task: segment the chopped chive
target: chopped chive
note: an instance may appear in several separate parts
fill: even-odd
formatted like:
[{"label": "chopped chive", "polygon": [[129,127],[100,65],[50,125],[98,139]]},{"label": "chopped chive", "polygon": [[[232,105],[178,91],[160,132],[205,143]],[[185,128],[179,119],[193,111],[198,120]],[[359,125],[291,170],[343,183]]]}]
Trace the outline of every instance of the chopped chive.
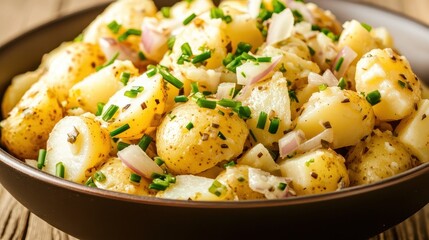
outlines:
[{"label": "chopped chive", "polygon": [[261,62],[271,62],[272,58],[270,57],[260,57],[256,59],[258,60],[256,61]]},{"label": "chopped chive", "polygon": [[195,93],[199,92],[198,83],[196,82],[192,82],[191,85],[191,93],[195,94]]},{"label": "chopped chive", "polygon": [[289,92],[288,90],[289,96],[291,100],[291,101],[295,101],[295,102],[299,103],[299,101],[296,95],[296,92],[293,90],[289,90]]},{"label": "chopped chive", "polygon": [[92,177],[89,177],[85,183],[86,186],[92,187],[96,187],[95,183],[94,182]]},{"label": "chopped chive", "polygon": [[315,51],[312,47],[308,46],[309,52],[311,56],[314,56],[315,55]]},{"label": "chopped chive", "polygon": [[257,138],[256,137],[251,129],[249,129],[249,134],[255,142],[257,142]]},{"label": "chopped chive", "polygon": [[253,56],[246,52],[244,52],[239,56],[242,58],[248,60],[257,61],[257,58]]},{"label": "chopped chive", "polygon": [[369,33],[372,29],[372,26],[369,25],[365,23],[361,23],[362,27],[364,27]]},{"label": "chopped chive", "polygon": [[338,61],[335,66],[335,71],[337,71],[337,73],[340,69],[343,63],[344,59],[344,57],[340,57]]},{"label": "chopped chive", "polygon": [[259,115],[257,125],[256,127],[260,129],[264,129],[265,127],[266,122],[268,115],[268,114],[262,111],[261,111]]},{"label": "chopped chive", "polygon": [[191,122],[189,122],[186,126],[187,129],[190,130],[194,127],[193,123]]},{"label": "chopped chive", "polygon": [[245,178],[241,176],[236,179],[240,182],[244,182],[245,180]]},{"label": "chopped chive", "polygon": [[183,22],[183,25],[188,25],[191,21],[195,19],[196,15],[197,14],[193,13],[191,15],[186,18]]},{"label": "chopped chive", "polygon": [[224,13],[222,9],[215,7],[213,7],[210,11],[210,17],[213,19],[223,18],[224,17]]},{"label": "chopped chive", "polygon": [[232,53],[228,53],[226,57],[224,58],[222,62],[224,66],[226,66],[234,60],[234,55]]},{"label": "chopped chive", "polygon": [[347,85],[346,80],[345,81],[344,77],[341,77],[338,84],[338,88],[339,86],[341,90],[345,89]]},{"label": "chopped chive", "polygon": [[121,141],[117,143],[117,150],[120,151],[129,146],[131,144],[129,144]]},{"label": "chopped chive", "polygon": [[95,171],[94,178],[95,180],[99,182],[104,182],[106,180],[106,176],[102,173],[104,172],[98,171],[96,173]]},{"label": "chopped chive", "polygon": [[237,46],[236,55],[236,56],[240,55],[245,52],[247,53],[248,52],[252,49],[252,45],[248,43],[243,42],[239,42]]},{"label": "chopped chive", "polygon": [[214,180],[212,184],[209,188],[209,192],[219,197],[226,192],[227,188],[223,184],[216,180]]},{"label": "chopped chive", "polygon": [[398,80],[398,84],[399,84],[401,88],[405,88],[406,87],[406,83],[401,80]]},{"label": "chopped chive", "polygon": [[154,160],[155,163],[159,166],[163,165],[165,162],[162,158],[158,157],[155,157]]},{"label": "chopped chive", "polygon": [[371,92],[366,95],[366,100],[373,106],[380,102],[381,100],[381,95],[379,91],[377,90]]},{"label": "chopped chive", "polygon": [[180,96],[176,96],[174,99],[174,100],[176,103],[179,102],[187,102],[188,100],[188,98],[184,95],[178,95]]},{"label": "chopped chive", "polygon": [[216,101],[208,100],[203,98],[199,98],[197,101],[197,105],[203,108],[215,109],[217,104]]},{"label": "chopped chive", "polygon": [[110,132],[110,136],[113,137],[118,135],[126,131],[130,128],[129,124],[125,124],[121,126],[114,130]]},{"label": "chopped chive", "polygon": [[294,10],[293,8],[292,13],[294,17],[294,22],[297,23],[304,21],[304,18],[301,12],[295,9]]},{"label": "chopped chive", "polygon": [[280,182],[278,186],[278,190],[279,189],[283,191],[286,189],[287,185],[286,183]]},{"label": "chopped chive", "polygon": [[[287,72],[287,70],[284,65],[284,63],[282,63],[281,68],[280,66],[279,71],[283,73]],[[289,85],[290,81],[288,81],[288,86],[291,86]]]},{"label": "chopped chive", "polygon": [[138,54],[139,59],[142,61],[146,60],[147,59],[143,52],[141,51],[139,51]]},{"label": "chopped chive", "polygon": [[194,64],[195,64],[203,62],[208,59],[211,58],[211,51],[206,51],[202,53],[198,55],[197,55],[193,58],[191,62]]},{"label": "chopped chive", "polygon": [[131,74],[128,72],[122,72],[120,76],[120,81],[124,84],[122,85],[126,86],[130,78]]},{"label": "chopped chive", "polygon": [[311,158],[311,159],[305,162],[305,164],[308,168],[312,162],[313,164],[315,160],[313,159],[315,158]]},{"label": "chopped chive", "polygon": [[175,36],[171,36],[171,38],[170,36],[167,42],[168,49],[171,50],[173,49],[175,42],[176,39]]},{"label": "chopped chive", "polygon": [[98,103],[97,104],[97,112],[94,114],[97,116],[101,116],[103,109],[105,105],[104,103],[100,102]]},{"label": "chopped chive", "polygon": [[144,87],[138,86],[134,86],[129,90],[124,92],[124,96],[126,96],[130,98],[136,98],[138,94],[142,92],[144,89]]},{"label": "chopped chive", "polygon": [[246,119],[250,118],[251,114],[251,111],[249,107],[247,106],[241,106],[239,107],[238,108],[238,114],[240,118],[245,119]]},{"label": "chopped chive", "polygon": [[119,109],[120,108],[116,105],[112,105],[114,104],[110,105],[109,107],[102,117],[103,120],[105,121],[109,121],[115,114]]},{"label": "chopped chive", "polygon": [[279,13],[283,11],[286,7],[283,3],[277,0],[273,0],[272,2],[273,8],[273,12],[275,13]]},{"label": "chopped chive", "polygon": [[121,42],[125,41],[128,37],[132,35],[139,36],[142,34],[142,31],[138,29],[128,29],[128,30],[118,37],[118,41]]},{"label": "chopped chive", "polygon": [[242,65],[242,59],[241,57],[237,57],[229,63],[226,67],[229,71],[236,73],[236,68],[241,65]]},{"label": "chopped chive", "polygon": [[226,99],[224,98],[220,100],[216,103],[219,105],[225,107],[233,108],[238,107],[241,103],[230,99]]},{"label": "chopped chive", "polygon": [[150,69],[150,70],[146,72],[147,76],[150,78],[156,75],[157,73],[157,68],[154,68]]},{"label": "chopped chive", "polygon": [[114,20],[107,25],[107,26],[111,31],[112,33],[117,34],[119,31],[121,27],[121,25],[115,20]]},{"label": "chopped chive", "polygon": [[38,155],[37,167],[38,169],[42,169],[45,165],[46,154],[46,150],[44,149],[40,149]]},{"label": "chopped chive", "polygon": [[170,18],[170,12],[171,8],[169,7],[162,7],[160,11],[164,18]]},{"label": "chopped chive", "polygon": [[146,151],[153,139],[152,138],[152,137],[146,134],[144,134],[142,138],[140,140],[138,144],[139,147],[144,151]]},{"label": "chopped chive", "polygon": [[225,15],[222,19],[224,22],[228,24],[229,23],[233,21],[232,17],[229,15]]},{"label": "chopped chive", "polygon": [[57,177],[64,178],[65,174],[65,168],[63,163],[62,162],[58,162],[56,165],[56,174],[55,174]]},{"label": "chopped chive", "polygon": [[82,42],[84,38],[84,35],[83,34],[79,34],[78,36],[74,38],[73,42]]},{"label": "chopped chive", "polygon": [[221,139],[224,140],[226,140],[226,138],[222,132],[220,130],[217,136]]},{"label": "chopped chive", "polygon": [[117,52],[108,62],[103,65],[99,66],[96,67],[96,71],[99,71],[104,68],[114,63],[114,61],[118,58],[119,54],[119,52]]},{"label": "chopped chive", "polygon": [[187,55],[189,57],[193,55],[192,50],[189,44],[190,43],[185,42],[187,43],[182,44],[181,49],[183,54]]},{"label": "chopped chive", "polygon": [[280,122],[280,119],[276,117],[272,119],[271,120],[269,127],[268,132],[272,134],[276,134],[278,130]]},{"label": "chopped chive", "polygon": [[323,91],[327,89],[328,85],[325,83],[324,82],[323,84],[319,85],[318,89],[319,87],[319,91]]},{"label": "chopped chive", "polygon": [[182,88],[184,84],[178,79],[171,74],[171,73],[164,69],[160,68],[158,70],[159,72],[165,80],[177,88],[180,89]]},{"label": "chopped chive", "polygon": [[224,164],[223,166],[224,168],[231,167],[235,166],[237,164],[233,161],[229,161],[229,162]]},{"label": "chopped chive", "polygon": [[314,31],[321,31],[321,27],[317,25],[313,24],[312,23],[311,30]]},{"label": "chopped chive", "polygon": [[140,183],[141,180],[141,176],[138,175],[134,173],[131,173],[129,180],[132,182],[136,183]]},{"label": "chopped chive", "polygon": [[168,187],[160,184],[155,183],[151,183],[150,185],[149,183],[149,189],[159,190],[161,191],[166,189]]}]

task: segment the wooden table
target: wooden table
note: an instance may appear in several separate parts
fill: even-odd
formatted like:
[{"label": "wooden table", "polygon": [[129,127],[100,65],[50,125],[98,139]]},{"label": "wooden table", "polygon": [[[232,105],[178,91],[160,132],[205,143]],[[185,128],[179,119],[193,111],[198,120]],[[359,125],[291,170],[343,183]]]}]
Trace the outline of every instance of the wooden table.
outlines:
[{"label": "wooden table", "polygon": [[[17,35],[42,23],[64,15],[93,5],[99,3],[106,2],[109,0],[18,0],[0,0],[0,45]],[[30,212],[18,202],[0,185],[0,239],[27,239],[31,240],[44,239],[76,239],[59,230],[54,228]],[[429,204],[426,207],[407,220],[383,233],[376,236],[372,239],[429,239]],[[375,4],[400,12],[425,23],[429,25],[429,0],[387,0],[383,1],[371,0],[359,0]]]}]

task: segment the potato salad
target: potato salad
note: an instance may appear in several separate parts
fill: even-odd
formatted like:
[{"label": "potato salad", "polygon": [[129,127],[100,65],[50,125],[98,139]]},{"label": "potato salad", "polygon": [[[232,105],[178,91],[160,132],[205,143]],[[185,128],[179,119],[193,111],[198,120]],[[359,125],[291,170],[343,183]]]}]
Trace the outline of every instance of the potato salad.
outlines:
[{"label": "potato salad", "polygon": [[63,43],[43,57],[37,69],[14,77],[2,100],[1,144],[10,154],[36,168],[63,179],[96,188],[143,196],[185,200],[234,200],[277,199],[339,191],[344,188],[377,182],[408,170],[429,160],[429,102],[426,88],[413,71],[408,60],[395,47],[394,40],[386,27],[368,25],[364,19],[351,19],[341,23],[332,12],[313,3],[295,0],[225,0],[216,5],[210,0],[181,0],[170,6],[159,7],[151,0],[119,0],[112,3],[74,39]]}]

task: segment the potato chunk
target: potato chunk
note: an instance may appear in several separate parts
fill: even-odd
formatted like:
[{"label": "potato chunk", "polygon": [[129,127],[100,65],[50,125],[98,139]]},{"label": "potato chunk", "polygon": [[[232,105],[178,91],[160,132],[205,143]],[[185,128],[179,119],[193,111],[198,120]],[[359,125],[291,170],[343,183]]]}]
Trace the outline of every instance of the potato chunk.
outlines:
[{"label": "potato chunk", "polygon": [[379,130],[375,130],[371,136],[362,141],[348,152],[347,160],[347,164],[351,185],[357,185],[373,183],[400,173],[413,167],[413,161],[411,155],[403,145],[388,131],[382,132]]},{"label": "potato chunk", "polygon": [[156,138],[158,154],[165,162],[169,170],[177,174],[196,174],[211,168],[221,162],[230,160],[238,156],[243,150],[244,144],[248,134],[248,130],[244,121],[236,114],[229,109],[218,107],[215,109],[204,108],[197,105],[192,99],[187,102],[176,106],[163,120],[156,133]]},{"label": "potato chunk", "polygon": [[420,82],[412,70],[408,61],[404,56],[400,56],[391,49],[374,49],[363,56],[357,63],[356,76],[356,90],[367,94],[373,91],[378,90],[381,96],[381,101],[373,107],[376,117],[381,120],[388,121],[399,120],[411,114],[415,104],[417,104],[421,98]]}]

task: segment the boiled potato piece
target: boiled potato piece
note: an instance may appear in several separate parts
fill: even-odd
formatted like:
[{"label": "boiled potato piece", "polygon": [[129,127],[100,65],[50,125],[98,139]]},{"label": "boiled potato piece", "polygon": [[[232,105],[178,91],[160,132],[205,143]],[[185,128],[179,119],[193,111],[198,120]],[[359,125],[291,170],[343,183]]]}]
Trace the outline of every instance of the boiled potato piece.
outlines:
[{"label": "boiled potato piece", "polygon": [[371,106],[362,96],[355,92],[350,90],[342,90],[338,87],[328,87],[327,89],[313,94],[308,101],[301,109],[301,113],[296,120],[296,129],[300,129],[304,132],[307,139],[311,138],[322,132],[327,127],[323,125],[329,125],[333,128],[334,136],[332,146],[335,149],[343,147],[355,145],[365,136],[370,135],[375,123],[375,117]]},{"label": "boiled potato piece", "polygon": [[340,23],[336,18],[336,17],[331,11],[320,8],[318,5],[308,2],[310,3],[305,4],[306,6],[310,11],[313,17],[315,22],[313,23],[322,28],[326,28],[330,30],[334,33],[336,34],[340,34],[343,29]]},{"label": "boiled potato piece", "polygon": [[421,98],[421,92],[419,80],[413,72],[408,61],[404,56],[400,56],[391,49],[375,49],[369,52],[362,57],[357,64],[356,75],[356,90],[367,94],[376,90],[380,91],[381,101],[373,107],[376,117],[381,120],[388,121],[399,120],[411,114],[415,104],[417,104]]},{"label": "boiled potato piece", "polygon": [[47,143],[47,150],[45,164],[45,171],[53,175],[56,175],[56,165],[61,162],[65,168],[65,172],[64,179],[79,183],[84,183],[95,167],[96,167],[108,158],[110,149],[110,140],[109,133],[101,127],[100,123],[92,118],[81,116],[67,116],[57,123],[50,134]]},{"label": "boiled potato piece", "polygon": [[235,158],[242,153],[244,144],[248,134],[248,130],[243,119],[229,109],[221,107],[213,109],[199,107],[193,99],[187,102],[176,106],[163,120],[156,133],[156,139],[158,154],[164,161],[170,171],[176,174],[197,174],[213,167],[224,160],[228,161]]},{"label": "boiled potato piece", "polygon": [[[125,139],[138,139],[142,137],[145,132],[153,131],[153,128],[158,125],[158,119],[163,112],[164,112],[166,97],[164,86],[164,81],[159,74],[149,77],[146,73],[130,81],[127,86],[124,87],[113,95],[106,104],[103,109],[103,112],[100,118],[107,121],[107,129],[111,132],[127,124],[130,128],[114,137]],[[111,119],[103,118],[108,115],[106,113],[114,106],[118,107],[118,109],[112,117]]]},{"label": "boiled potato piece", "polygon": [[344,29],[341,34],[338,43],[339,50],[344,47],[347,46],[354,50],[357,54],[357,57],[354,62],[355,62],[359,59],[365,54],[371,50],[378,47],[376,40],[372,37],[370,32],[364,27],[362,25],[359,21],[355,20],[347,21],[343,24]]},{"label": "boiled potato piece", "polygon": [[410,152],[415,156],[422,162],[429,162],[429,99],[424,99],[419,102],[417,107],[417,111],[415,111],[409,116],[401,121],[395,130],[399,141],[409,148]]},{"label": "boiled potato piece", "polygon": [[42,68],[38,68],[37,70],[28,72],[15,76],[12,80],[11,85],[8,86],[4,94],[2,102],[2,117],[6,117],[9,112],[13,109],[25,93],[33,84],[37,82],[44,72],[45,70]]},{"label": "boiled potato piece", "polygon": [[170,199],[189,200],[215,201],[226,200],[235,200],[235,196],[232,190],[229,186],[223,184],[216,180],[208,178],[198,176],[190,175],[177,175],[176,178],[176,183],[171,184],[167,189],[163,191],[159,191],[156,195],[157,197]]},{"label": "boiled potato piece", "polygon": [[377,129],[372,134],[349,151],[347,158],[347,164],[351,185],[357,185],[373,183],[405,171],[413,167],[413,161],[411,156],[404,145],[397,140],[390,131],[382,132]]},{"label": "boiled potato piece", "polygon": [[292,158],[283,160],[279,163],[282,175],[282,176],[290,178],[292,180],[291,184],[297,195],[304,195],[331,192],[349,186],[349,177],[348,175],[344,157],[332,150],[328,149],[318,149],[301,155],[297,155]]},{"label": "boiled potato piece", "polygon": [[216,179],[220,182],[230,187],[235,194],[239,200],[265,199],[265,196],[261,193],[253,191],[249,186],[249,179],[248,172],[249,166],[243,165],[237,165],[228,167],[221,173],[220,173]]},{"label": "boiled potato piece", "polygon": [[[243,101],[243,105],[248,106],[251,110],[251,117],[246,122],[248,127],[252,132],[255,137],[257,142],[261,143],[266,147],[270,149],[275,149],[278,141],[284,134],[284,133],[292,128],[291,114],[290,109],[290,100],[288,92],[287,81],[279,71],[269,80],[259,82],[255,84],[248,95]],[[257,127],[260,113],[267,114],[267,119],[263,129]],[[270,123],[274,120],[279,120],[279,126],[276,132],[269,132]]]},{"label": "boiled potato piece", "polygon": [[375,39],[379,48],[393,48],[394,46],[394,41],[392,36],[388,30],[386,28],[382,27],[377,27],[379,28],[372,28],[371,33],[370,31],[371,36]]},{"label": "boiled potato piece", "polygon": [[239,164],[250,166],[256,168],[258,168],[267,172],[274,173],[279,170],[279,167],[271,155],[269,151],[263,144],[259,143],[253,147],[249,150],[244,153],[243,156],[241,156],[237,162]]},{"label": "boiled potato piece", "polygon": [[90,74],[96,71],[96,67],[102,65],[105,61],[101,52],[97,46],[92,44],[79,42],[73,42],[60,50],[52,57],[50,65],[47,71],[40,79],[40,81],[44,81],[55,93],[58,99],[61,101],[65,100],[71,87],[83,79]]},{"label": "boiled potato piece", "polygon": [[125,166],[119,158],[112,157],[106,161],[103,165],[97,168],[97,172],[101,173],[106,177],[102,181],[98,181],[93,177],[94,184],[98,187],[97,188],[137,195],[146,196],[153,194],[153,190],[150,190],[149,187],[150,181],[142,177],[140,183],[135,183],[130,181],[130,177],[132,173],[130,169]]},{"label": "boiled potato piece", "polygon": [[114,63],[90,75],[76,84],[69,90],[68,99],[68,108],[74,108],[79,107],[86,111],[93,113],[97,113],[97,103],[106,103],[109,99],[113,95],[125,85],[120,81],[123,73],[129,74],[129,78],[131,79],[139,74],[139,70],[128,60],[124,61],[116,60]]},{"label": "boiled potato piece", "polygon": [[45,149],[48,136],[54,126],[63,116],[63,110],[55,95],[55,93],[51,90],[42,82],[38,82],[31,87],[8,115],[6,119],[1,122],[1,139],[2,145],[6,147],[10,153],[20,159],[37,159],[39,149]]}]

